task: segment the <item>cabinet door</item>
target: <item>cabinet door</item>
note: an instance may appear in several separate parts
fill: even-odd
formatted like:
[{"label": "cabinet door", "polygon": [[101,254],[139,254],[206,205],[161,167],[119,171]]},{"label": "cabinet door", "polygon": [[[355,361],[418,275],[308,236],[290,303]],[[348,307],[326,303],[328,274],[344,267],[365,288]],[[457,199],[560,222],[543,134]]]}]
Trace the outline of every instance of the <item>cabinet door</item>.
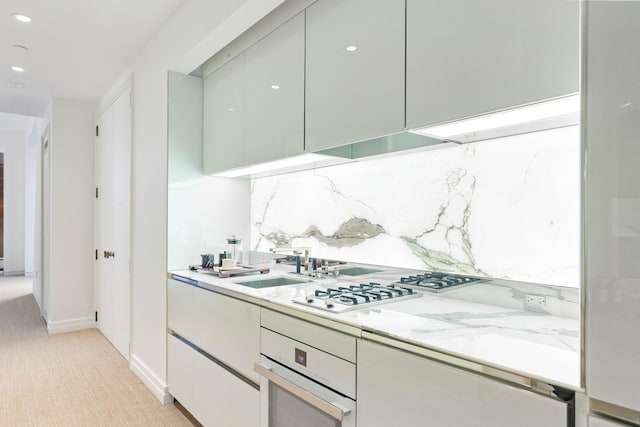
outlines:
[{"label": "cabinet door", "polygon": [[258,390],[233,375],[173,336],[168,335],[168,374],[169,392],[177,400],[200,422],[206,426],[225,426],[258,427],[260,398]]},{"label": "cabinet door", "polygon": [[257,389],[244,382],[199,353],[194,354],[194,370],[196,374],[194,381],[194,410],[193,415],[205,426],[259,427],[260,394]]},{"label": "cabinet door", "polygon": [[167,364],[169,393],[186,408],[191,411],[194,400],[194,358],[195,351],[172,335],[168,335]]},{"label": "cabinet door", "polygon": [[299,14],[254,45],[245,52],[245,114],[244,163],[248,165],[301,154],[304,150],[304,12]]},{"label": "cabinet door", "polygon": [[203,120],[203,173],[210,174],[243,165],[243,144],[244,84],[243,80],[244,68],[244,55],[241,54],[207,77],[204,81]]},{"label": "cabinet door", "polygon": [[565,403],[417,356],[366,341],[359,341],[358,346],[357,380],[358,400],[358,424],[369,427],[425,425],[432,427],[469,426],[518,427],[567,427],[567,407]]},{"label": "cabinet door", "polygon": [[349,0],[320,0],[307,9],[306,42],[306,72],[305,151],[312,151],[390,134],[404,129],[404,40],[405,0]]},{"label": "cabinet door", "polygon": [[193,308],[194,286],[174,279],[168,279],[167,284],[168,324],[168,328],[174,330],[175,333],[188,339],[193,339],[194,323]]},{"label": "cabinet door", "polygon": [[260,347],[260,307],[196,287],[195,301],[192,309],[195,314],[195,325],[196,329],[194,343],[213,356],[248,377],[253,379],[258,383],[260,378],[253,370],[253,363],[259,361]]},{"label": "cabinet door", "polygon": [[199,178],[202,174],[203,108],[203,82],[202,78],[183,74],[171,71],[168,78],[168,184]]},{"label": "cabinet door", "polygon": [[586,27],[588,42],[586,60],[586,144],[588,151],[586,194],[586,230],[585,251],[586,318],[585,357],[586,389],[590,397],[632,410],[640,417],[640,181],[638,164],[640,157],[640,108],[640,58],[637,54],[636,41],[640,36],[640,2],[586,2],[588,20]]},{"label": "cabinet door", "polygon": [[407,0],[407,129],[438,123],[577,92],[579,88],[579,2],[560,0]]},{"label": "cabinet door", "polygon": [[628,424],[624,424],[611,420],[598,417],[590,416],[589,415],[588,427],[623,427],[628,426]]}]

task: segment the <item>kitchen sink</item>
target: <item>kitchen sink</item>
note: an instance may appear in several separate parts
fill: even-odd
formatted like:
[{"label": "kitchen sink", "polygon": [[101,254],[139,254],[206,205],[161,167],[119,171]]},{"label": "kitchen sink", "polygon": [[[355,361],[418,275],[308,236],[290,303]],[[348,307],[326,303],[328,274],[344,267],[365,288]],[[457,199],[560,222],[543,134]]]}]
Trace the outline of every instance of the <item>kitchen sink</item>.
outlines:
[{"label": "kitchen sink", "polygon": [[307,280],[294,279],[286,277],[277,277],[273,278],[239,282],[233,282],[236,284],[252,288],[257,289],[272,287],[289,285],[303,283],[307,283]]},{"label": "kitchen sink", "polygon": [[381,272],[382,270],[368,268],[358,267],[351,267],[349,268],[339,269],[339,274],[342,275],[352,276],[356,276],[374,273]]}]

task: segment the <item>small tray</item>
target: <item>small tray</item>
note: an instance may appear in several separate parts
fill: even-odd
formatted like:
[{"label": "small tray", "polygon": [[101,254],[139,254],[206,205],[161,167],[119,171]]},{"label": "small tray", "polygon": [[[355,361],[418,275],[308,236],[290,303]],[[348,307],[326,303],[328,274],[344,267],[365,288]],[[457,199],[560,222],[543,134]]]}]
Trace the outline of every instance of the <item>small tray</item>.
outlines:
[{"label": "small tray", "polygon": [[227,278],[233,276],[246,274],[253,273],[257,273],[264,274],[269,273],[270,269],[268,268],[262,268],[258,267],[241,265],[231,268],[211,267],[213,268],[203,267],[200,265],[190,265],[189,270],[212,274],[213,274],[222,278]]}]

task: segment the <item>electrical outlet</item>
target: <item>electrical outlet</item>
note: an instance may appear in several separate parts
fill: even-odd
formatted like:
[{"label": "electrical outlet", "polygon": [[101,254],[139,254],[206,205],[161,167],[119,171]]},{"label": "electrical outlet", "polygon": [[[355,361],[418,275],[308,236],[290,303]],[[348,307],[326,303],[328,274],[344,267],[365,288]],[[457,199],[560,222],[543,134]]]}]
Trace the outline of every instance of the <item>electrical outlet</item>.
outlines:
[{"label": "electrical outlet", "polygon": [[527,294],[525,298],[525,304],[530,305],[538,307],[546,307],[546,296],[542,295],[539,295]]}]

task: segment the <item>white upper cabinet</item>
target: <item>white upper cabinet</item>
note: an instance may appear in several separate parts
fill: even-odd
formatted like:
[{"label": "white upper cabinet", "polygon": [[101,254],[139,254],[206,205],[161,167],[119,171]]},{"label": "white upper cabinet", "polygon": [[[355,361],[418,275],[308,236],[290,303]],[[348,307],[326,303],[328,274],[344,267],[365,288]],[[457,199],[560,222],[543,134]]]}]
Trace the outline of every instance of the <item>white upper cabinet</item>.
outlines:
[{"label": "white upper cabinet", "polygon": [[[579,86],[579,2],[562,0],[407,0],[407,88],[406,113],[407,129],[439,123],[578,92]],[[387,58],[381,53],[379,58]]]},{"label": "white upper cabinet", "polygon": [[204,82],[203,114],[204,118],[203,131],[203,173],[210,174],[243,165],[243,141],[244,133],[243,129],[244,113],[244,54],[241,54],[207,77]]},{"label": "white upper cabinet", "polygon": [[170,184],[197,178],[202,174],[202,150],[203,112],[202,108],[203,100],[203,82],[202,78],[183,74],[171,71],[168,78],[168,183]]},{"label": "white upper cabinet", "polygon": [[245,53],[245,107],[244,164],[252,164],[301,154],[304,150],[304,56],[305,52],[304,39],[304,12],[302,12],[250,48]]},{"label": "white upper cabinet", "polygon": [[405,0],[321,0],[307,8],[306,37],[306,84],[305,151],[312,151],[402,131],[404,127]]},{"label": "white upper cabinet", "polygon": [[585,357],[586,389],[589,397],[633,411],[636,423],[640,418],[640,172],[638,168],[640,124],[640,57],[637,53],[637,41],[640,37],[640,2],[599,2],[591,1],[586,4],[588,20],[586,24],[587,44],[585,75],[586,88],[585,143],[587,149],[585,209],[585,260],[586,310]]}]

